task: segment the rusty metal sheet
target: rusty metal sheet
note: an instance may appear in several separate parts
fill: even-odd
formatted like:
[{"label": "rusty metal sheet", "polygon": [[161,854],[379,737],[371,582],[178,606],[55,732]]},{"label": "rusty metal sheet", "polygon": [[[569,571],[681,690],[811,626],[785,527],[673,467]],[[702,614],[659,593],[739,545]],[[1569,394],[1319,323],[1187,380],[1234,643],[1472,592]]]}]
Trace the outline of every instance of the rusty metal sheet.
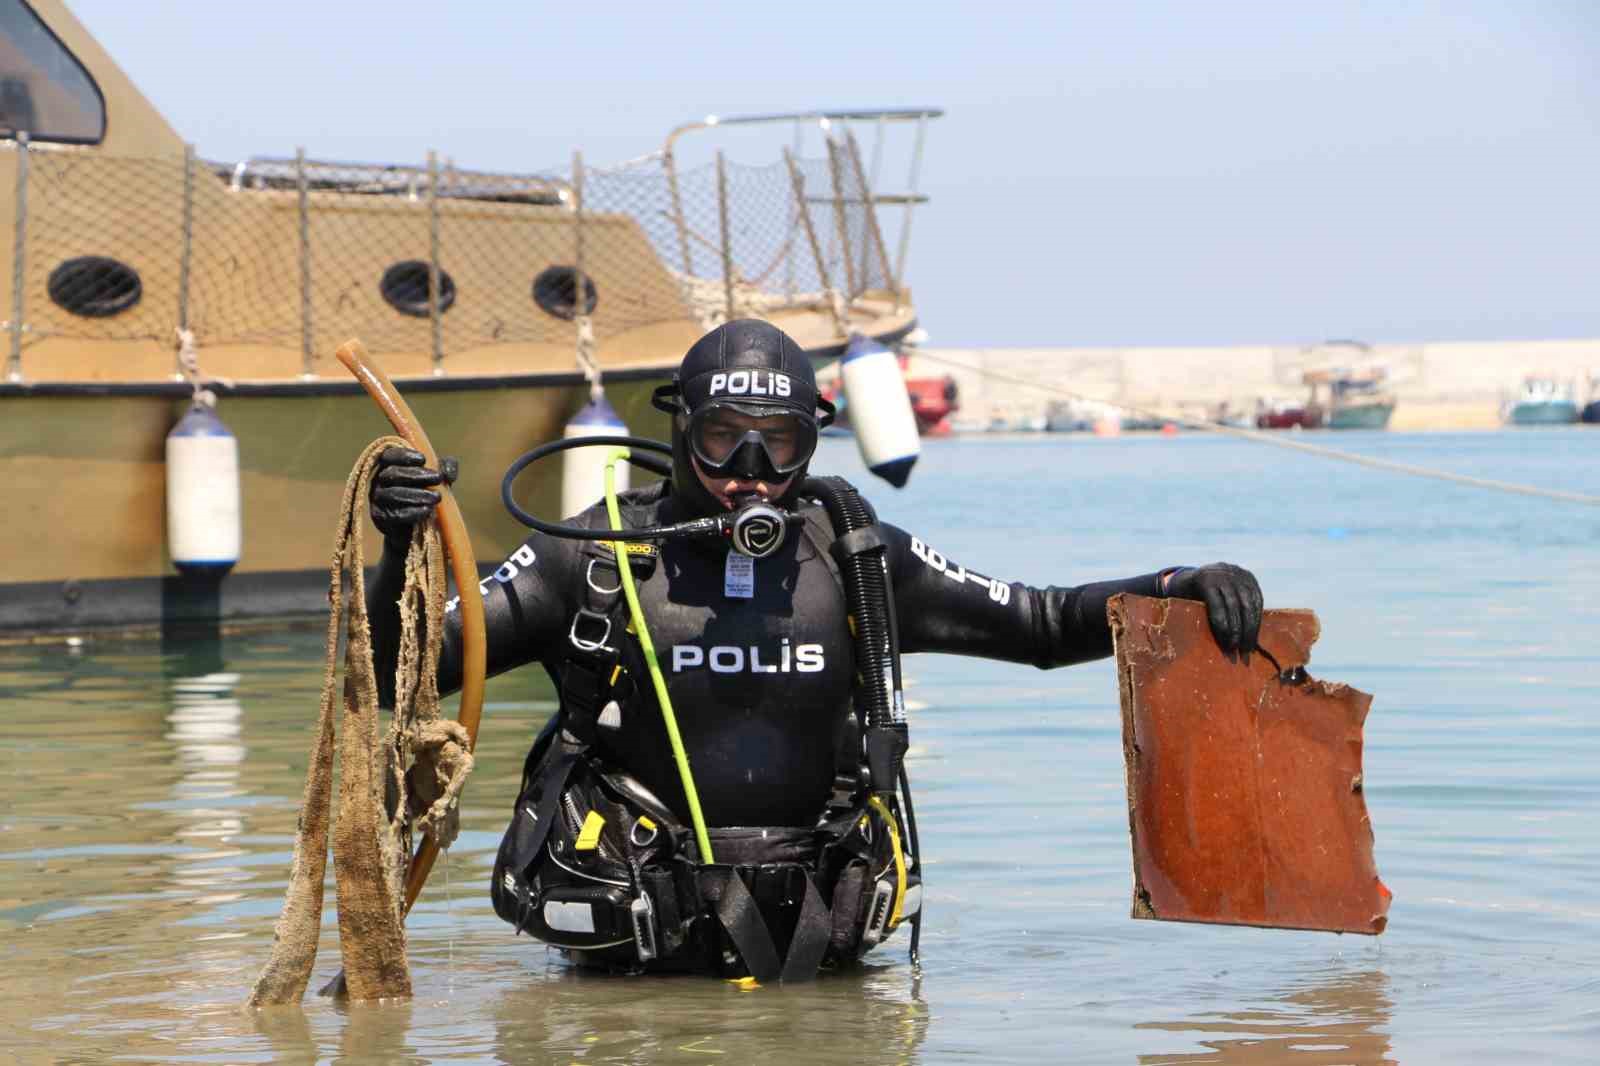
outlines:
[{"label": "rusty metal sheet", "polygon": [[1259,643],[1274,660],[1257,653],[1246,662],[1229,660],[1211,637],[1204,607],[1198,602],[1119,595],[1108,605],[1119,678],[1134,871],[1133,917],[1376,934],[1385,928],[1391,895],[1378,876],[1372,853],[1373,835],[1362,792],[1362,730],[1372,697],[1343,684],[1312,679],[1303,670],[1321,630],[1311,610],[1265,611]]}]

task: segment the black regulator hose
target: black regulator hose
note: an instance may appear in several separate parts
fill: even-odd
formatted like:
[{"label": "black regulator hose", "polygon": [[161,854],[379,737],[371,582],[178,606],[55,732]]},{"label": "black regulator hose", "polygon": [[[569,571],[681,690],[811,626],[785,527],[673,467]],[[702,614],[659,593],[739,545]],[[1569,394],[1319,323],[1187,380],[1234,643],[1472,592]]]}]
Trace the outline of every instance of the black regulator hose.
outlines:
[{"label": "black regulator hose", "polygon": [[544,521],[527,512],[516,503],[512,489],[516,477],[531,464],[561,451],[590,446],[621,446],[630,449],[629,462],[660,476],[671,476],[671,464],[648,455],[636,454],[640,451],[671,454],[671,445],[650,439],[619,435],[615,436],[598,436],[556,440],[532,449],[511,464],[502,479],[502,502],[512,516],[523,524],[552,536],[569,539],[620,541],[644,541],[676,536],[719,535],[723,533],[721,520],[714,518],[698,519],[669,526],[659,526],[628,530],[598,530]]},{"label": "black regulator hose", "polygon": [[[821,500],[837,534],[832,551],[844,575],[848,607],[855,624],[857,655],[857,709],[864,729],[895,728],[905,732],[905,714],[890,626],[886,545],[878,531],[876,513],[851,485],[840,477],[809,477],[800,490]],[[874,791],[893,792],[897,775],[892,765],[872,766]]]},{"label": "black regulator hose", "polygon": [[557,440],[535,448],[514,461],[502,479],[502,500],[509,513],[523,524],[552,536],[569,539],[633,542],[688,538],[724,538],[735,552],[754,558],[764,558],[776,552],[783,544],[788,527],[804,521],[798,514],[787,512],[753,493],[744,495],[732,511],[715,516],[702,517],[670,525],[629,529],[591,528],[544,521],[521,508],[514,499],[513,487],[516,477],[532,463],[561,451],[594,446],[609,446],[622,458],[660,476],[671,478],[671,465],[662,460],[635,450],[671,454],[671,446],[663,442],[627,436],[597,436]]}]

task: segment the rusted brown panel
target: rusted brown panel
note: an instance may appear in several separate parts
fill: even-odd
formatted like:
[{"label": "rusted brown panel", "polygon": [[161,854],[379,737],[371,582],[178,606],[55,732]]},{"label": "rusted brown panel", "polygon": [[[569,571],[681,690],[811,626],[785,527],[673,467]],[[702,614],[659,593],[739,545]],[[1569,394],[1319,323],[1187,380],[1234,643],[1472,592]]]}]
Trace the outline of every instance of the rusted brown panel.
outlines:
[{"label": "rusted brown panel", "polygon": [[1302,671],[1321,629],[1313,612],[1301,610],[1266,611],[1259,642],[1278,662],[1256,653],[1248,663],[1229,661],[1211,636],[1204,607],[1196,602],[1121,595],[1108,606],[1119,674],[1134,870],[1133,917],[1377,934],[1384,928],[1391,895],[1378,877],[1372,853],[1373,836],[1362,792],[1362,728],[1372,697],[1346,685],[1312,679]]}]

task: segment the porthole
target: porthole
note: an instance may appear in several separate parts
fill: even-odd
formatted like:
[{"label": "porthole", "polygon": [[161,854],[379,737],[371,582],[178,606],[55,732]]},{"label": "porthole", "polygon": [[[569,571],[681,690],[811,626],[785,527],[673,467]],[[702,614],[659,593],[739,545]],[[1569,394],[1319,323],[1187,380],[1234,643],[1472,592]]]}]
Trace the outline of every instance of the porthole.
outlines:
[{"label": "porthole", "polygon": [[48,295],[54,303],[73,314],[94,318],[114,316],[136,305],[142,296],[142,282],[136,270],[115,259],[99,256],[83,256],[64,261],[51,272],[47,284]]},{"label": "porthole", "polygon": [[[532,292],[533,298],[540,308],[553,316],[567,320],[573,319],[578,312],[578,271],[571,266],[552,266],[541,272],[533,281]],[[597,289],[592,279],[585,275],[582,280],[583,298],[582,314],[592,314],[597,304]]]},{"label": "porthole", "polygon": [[[418,260],[409,260],[393,264],[384,273],[380,282],[380,292],[387,303],[400,313],[415,317],[427,318],[431,316],[429,293],[429,263]],[[441,315],[452,306],[456,295],[455,283],[447,272],[440,268],[438,303]]]}]

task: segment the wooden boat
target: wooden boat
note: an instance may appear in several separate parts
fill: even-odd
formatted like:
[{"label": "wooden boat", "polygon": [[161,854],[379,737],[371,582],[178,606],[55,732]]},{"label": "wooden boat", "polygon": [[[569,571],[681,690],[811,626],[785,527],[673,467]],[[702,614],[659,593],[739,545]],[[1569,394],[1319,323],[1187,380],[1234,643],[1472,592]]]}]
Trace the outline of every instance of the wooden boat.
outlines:
[{"label": "wooden boat", "polygon": [[[790,332],[817,361],[837,356],[852,331],[892,344],[917,324],[903,268],[915,191],[889,196],[870,190],[850,125],[915,127],[917,158],[932,109],[859,110],[709,119],[672,130],[661,150],[613,169],[572,164],[532,174],[484,173],[437,162],[370,166],[281,157],[215,165],[199,158],[59,0],[4,0],[13,13],[0,30],[0,261],[7,265],[4,373],[0,373],[0,473],[18,502],[0,536],[0,633],[316,612],[324,608],[328,545],[347,469],[362,446],[385,429],[376,411],[331,356],[345,338],[361,337],[410,399],[437,446],[462,460],[457,490],[480,560],[499,560],[524,534],[499,505],[499,475],[517,454],[558,435],[597,379],[632,432],[661,437],[667,428],[647,397],[701,332],[730,317],[763,316]],[[164,439],[201,385],[218,397],[217,413],[237,438],[243,518],[242,552],[230,577],[208,587],[179,577],[167,555]],[[685,135],[754,122],[823,129],[821,158],[798,151],[755,168],[722,159],[689,170],[678,164]],[[525,478],[526,506],[555,511],[560,473],[554,464]],[[903,225],[892,264],[879,213],[895,206]]]}]

